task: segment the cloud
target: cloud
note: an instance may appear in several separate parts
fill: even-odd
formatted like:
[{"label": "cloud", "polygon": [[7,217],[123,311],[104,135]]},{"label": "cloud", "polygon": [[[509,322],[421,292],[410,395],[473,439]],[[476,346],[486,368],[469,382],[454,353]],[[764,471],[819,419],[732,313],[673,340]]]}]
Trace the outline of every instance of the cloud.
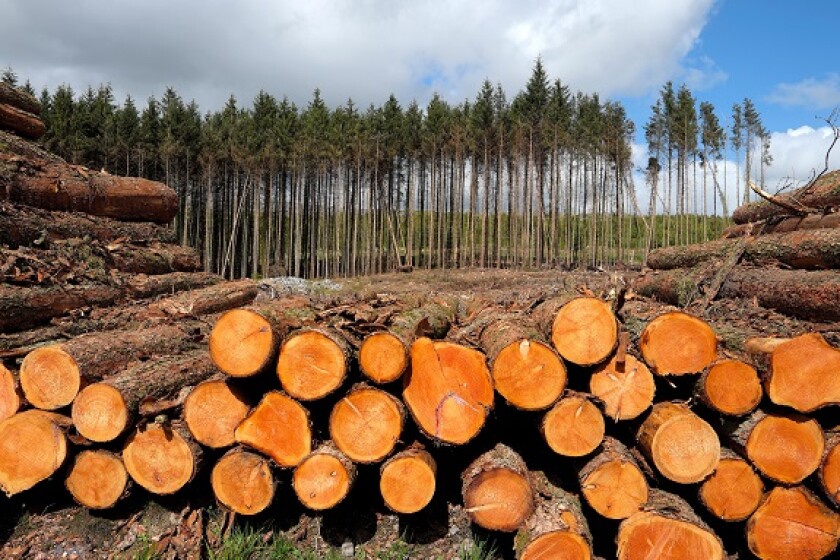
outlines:
[{"label": "cloud", "polygon": [[808,78],[796,83],[779,83],[767,98],[768,102],[792,106],[799,106],[812,109],[823,109],[830,108],[840,105],[840,73],[830,73],[822,78]]},{"label": "cloud", "polygon": [[436,90],[453,103],[475,96],[484,78],[500,82],[510,95],[526,83],[534,60],[541,55],[548,73],[580,91],[597,91],[606,97],[644,93],[682,72],[681,61],[693,48],[711,12],[714,0],[640,0],[631,3],[624,0],[489,0],[477,4],[469,0],[395,2],[388,0],[239,1],[232,3],[219,0],[145,1],[114,0],[106,6],[95,0],[56,2],[44,0],[7,0],[0,11],[0,66],[9,65],[39,88],[67,82],[77,89],[110,81],[119,97],[127,92],[142,99],[171,85],[187,99],[195,98],[204,109],[218,109],[231,92],[248,104],[261,88],[304,105],[318,86],[329,104],[343,103],[350,96],[360,104],[381,103],[393,92],[404,104],[413,99],[426,102]]},{"label": "cloud", "polygon": [[690,59],[686,60],[686,66],[683,79],[684,83],[691,89],[697,91],[702,91],[711,89],[716,86],[727,81],[729,77],[728,73],[721,68],[710,58],[705,55],[696,59]]}]

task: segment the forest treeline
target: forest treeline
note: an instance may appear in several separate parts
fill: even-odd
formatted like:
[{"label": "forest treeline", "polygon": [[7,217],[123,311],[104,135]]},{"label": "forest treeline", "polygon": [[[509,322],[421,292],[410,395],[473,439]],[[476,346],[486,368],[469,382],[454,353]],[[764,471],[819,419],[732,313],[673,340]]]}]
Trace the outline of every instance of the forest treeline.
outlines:
[{"label": "forest treeline", "polygon": [[[195,102],[185,102],[173,87],[140,106],[129,96],[119,105],[109,84],[76,93],[66,84],[39,94],[48,133],[42,141],[46,148],[72,162],[114,173],[164,181],[178,192],[181,206],[174,225],[181,242],[201,250],[206,268],[229,277],[291,275],[309,277],[348,276],[411,268],[592,266],[641,261],[649,248],[716,238],[725,225],[729,207],[716,165],[730,148],[745,158],[745,176],[769,163],[769,139],[750,100],[735,106],[730,134],[725,133],[710,103],[697,104],[689,88],[665,84],[645,129],[651,157],[644,172],[653,196],[639,204],[633,179],[631,144],[636,128],[621,104],[578,92],[548,75],[538,59],[524,88],[510,98],[501,86],[485,80],[475,98],[453,105],[435,94],[425,107],[413,101],[405,107],[392,95],[380,106],[359,107],[351,100],[335,108],[328,107],[317,89],[305,108],[261,90],[248,107],[232,96],[221,110],[203,113]],[[11,68],[1,78],[35,93],[28,82],[21,86]]]}]

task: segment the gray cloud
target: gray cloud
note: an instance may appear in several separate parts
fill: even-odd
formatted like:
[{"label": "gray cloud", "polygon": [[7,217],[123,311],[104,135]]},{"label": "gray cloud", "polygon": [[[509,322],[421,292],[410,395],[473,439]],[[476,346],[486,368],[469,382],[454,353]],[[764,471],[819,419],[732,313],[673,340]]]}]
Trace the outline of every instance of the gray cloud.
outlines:
[{"label": "gray cloud", "polygon": [[609,0],[436,1],[346,0],[297,2],[289,0],[272,2],[203,0],[94,1],[6,0],[0,7],[0,66],[9,65],[38,87],[68,83],[77,89],[110,81],[119,97],[127,93],[142,99],[171,85],[187,99],[196,99],[204,110],[219,108],[231,92],[248,104],[261,88],[304,105],[318,86],[329,103],[338,104],[352,96],[358,104],[381,103],[390,92],[406,103],[414,98],[424,104],[435,90],[453,103],[475,95],[484,77],[501,83],[509,93],[518,91],[527,79],[534,60],[541,55],[549,74],[582,91],[596,91],[608,96],[641,94],[684,72],[681,63],[695,43],[709,15],[714,0],[637,0]]}]

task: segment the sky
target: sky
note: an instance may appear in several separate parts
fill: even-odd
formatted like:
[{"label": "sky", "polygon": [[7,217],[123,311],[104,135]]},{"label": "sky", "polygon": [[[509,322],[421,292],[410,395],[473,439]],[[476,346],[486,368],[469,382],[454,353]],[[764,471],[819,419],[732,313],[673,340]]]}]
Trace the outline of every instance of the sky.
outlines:
[{"label": "sky", "polygon": [[[404,107],[414,99],[424,106],[435,92],[454,104],[475,97],[484,78],[502,85],[510,98],[524,86],[539,56],[552,80],[558,78],[576,91],[599,93],[603,98],[621,102],[638,128],[634,153],[638,166],[648,161],[641,130],[664,82],[687,83],[699,101],[712,101],[723,124],[729,123],[732,105],[749,96],[771,134],[772,165],[764,182],[770,192],[821,169],[830,138],[824,119],[840,104],[840,61],[836,30],[840,7],[836,0],[559,0],[237,0],[73,0],[1,0],[0,5],[0,68],[9,66],[38,90],[68,83],[77,91],[110,82],[119,102],[128,94],[142,101],[172,85],[185,100],[195,99],[203,111],[218,110],[232,93],[243,103],[250,103],[260,89],[305,106],[316,87],[331,107],[353,99],[357,105],[382,104],[392,92]],[[840,168],[840,146],[832,154],[831,168]],[[734,175],[734,161],[721,166]],[[637,181],[643,199],[645,186]]]}]

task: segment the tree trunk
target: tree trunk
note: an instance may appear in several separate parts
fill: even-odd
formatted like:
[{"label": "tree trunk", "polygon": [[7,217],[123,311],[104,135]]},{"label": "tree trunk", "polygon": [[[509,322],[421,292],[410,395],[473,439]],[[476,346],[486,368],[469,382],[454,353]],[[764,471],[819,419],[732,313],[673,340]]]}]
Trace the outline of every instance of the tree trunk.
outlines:
[{"label": "tree trunk", "polygon": [[654,464],[660,473],[668,479],[681,484],[688,484],[702,481],[715,470],[720,458],[720,443],[717,435],[709,424],[691,411],[687,405],[676,402],[661,402],[654,405],[652,411],[641,426],[636,437],[641,449]]},{"label": "tree trunk", "polygon": [[112,452],[100,449],[81,451],[76,457],[65,481],[65,486],[77,503],[86,508],[98,510],[111,508],[128,493],[129,485],[129,477],[121,458]]},{"label": "tree trunk", "polygon": [[392,456],[381,466],[379,487],[385,505],[391,510],[399,514],[411,514],[420,511],[430,503],[435,493],[437,468],[434,458],[419,444],[415,444]]},{"label": "tree trunk", "polygon": [[599,409],[592,401],[591,395],[581,393],[567,392],[565,396],[554,405],[544,416],[541,427],[543,436],[551,449],[557,454],[567,457],[582,457],[594,451],[602,442],[605,434],[605,424],[603,416]]},{"label": "tree trunk", "polygon": [[273,501],[275,490],[275,482],[268,459],[242,448],[234,448],[228,452],[217,461],[211,473],[211,485],[217,501],[224,507],[233,513],[245,515],[255,515],[265,510]]},{"label": "tree trunk", "polygon": [[696,384],[694,394],[699,401],[717,413],[732,416],[742,416],[750,413],[758,407],[764,392],[758,374],[752,366],[738,360],[730,359],[724,359],[716,362],[701,375]]},{"label": "tree trunk", "polygon": [[127,222],[75,212],[49,211],[4,201],[0,203],[0,243],[15,248],[22,246],[46,247],[55,242],[71,238],[83,238],[88,237],[107,244],[121,238],[126,243],[137,245],[148,245],[156,242],[169,244],[175,242],[174,229],[163,225],[144,222]]},{"label": "tree trunk", "polygon": [[777,487],[771,490],[747,523],[746,532],[748,545],[753,554],[762,559],[807,560],[817,560],[830,557],[837,546],[840,533],[840,515],[828,508],[806,488],[800,486],[792,488]]},{"label": "tree trunk", "polygon": [[466,443],[475,437],[483,426],[494,399],[492,379],[486,365],[485,357],[481,352],[450,342],[435,342],[422,336],[411,345],[411,369],[403,391],[403,399],[418,426],[428,436],[442,442],[458,445]]},{"label": "tree trunk", "polygon": [[[840,171],[833,171],[824,175],[812,185],[801,188],[778,196],[782,201],[795,205],[819,209],[840,206]],[[735,224],[742,224],[750,222],[754,222],[776,216],[783,216],[792,213],[788,209],[765,200],[746,204],[734,210],[732,217]]]},{"label": "tree trunk", "polygon": [[749,463],[736,455],[730,449],[722,448],[721,453],[721,459],[714,473],[701,484],[699,491],[699,498],[708,511],[718,518],[725,521],[742,521],[748,518],[758,506],[764,494],[764,485],[762,480]]},{"label": "tree trunk", "polygon": [[136,429],[131,435],[123,448],[122,457],[126,469],[133,480],[139,485],[155,495],[170,495],[176,493],[192,481],[199,469],[203,455],[200,447],[192,441],[187,432],[179,422],[171,423],[149,423],[145,427]]},{"label": "tree trunk", "polygon": [[46,128],[43,122],[38,116],[0,101],[0,129],[7,130],[21,137],[32,140],[36,140],[42,137],[46,133]]},{"label": "tree trunk", "polygon": [[232,384],[228,379],[212,379],[200,383],[193,388],[184,400],[182,415],[186,426],[195,440],[206,447],[217,449],[232,446],[235,442],[235,430],[248,415],[251,409],[245,397]]},{"label": "tree trunk", "polygon": [[20,89],[0,81],[0,103],[8,105],[36,115],[40,115],[42,109],[40,103],[30,94]]},{"label": "tree trunk", "polygon": [[53,475],[62,466],[67,455],[67,442],[62,430],[55,422],[52,414],[38,410],[29,410],[14,415],[0,423],[0,488],[9,498],[30,488]]},{"label": "tree trunk", "polygon": [[400,400],[383,391],[360,384],[354,388],[334,406],[329,418],[329,431],[331,439],[339,450],[355,463],[374,463],[382,461],[392,452],[402,433],[405,421],[405,408]]},{"label": "tree trunk", "polygon": [[682,498],[658,489],[651,489],[648,503],[643,510],[632,515],[621,523],[617,536],[618,560],[632,560],[646,558],[657,558],[663,560],[725,560],[726,556],[720,538],[696,514]]},{"label": "tree trunk", "polygon": [[639,345],[643,358],[658,376],[678,376],[703,372],[717,356],[717,338],[712,328],[703,320],[682,312],[670,312],[657,317],[646,326],[640,337]]},{"label": "tree trunk", "polygon": [[347,495],[356,477],[356,469],[354,464],[336,448],[332,442],[327,442],[303,459],[294,472],[292,482],[293,487],[299,500],[305,507],[317,511],[331,509],[340,503]]},{"label": "tree trunk", "polygon": [[736,239],[722,239],[700,244],[658,249],[650,253],[647,260],[647,266],[653,269],[665,270],[677,268],[690,268],[709,261],[723,261],[735,250],[743,250],[741,261],[759,265],[780,263],[794,268],[805,269],[840,269],[840,229],[827,229],[802,230],[786,233],[776,233]]},{"label": "tree trunk", "polygon": [[775,233],[779,234],[794,231],[820,229],[840,228],[840,212],[835,211],[822,214],[810,214],[804,217],[799,216],[785,217],[772,217],[765,220],[730,226],[723,231],[722,237],[726,239],[737,238],[750,235],[758,235]]},{"label": "tree trunk", "polygon": [[649,485],[640,466],[629,450],[617,439],[607,436],[603,441],[599,452],[577,472],[583,496],[592,508],[603,517],[617,520],[624,519],[641,510],[648,499]]},{"label": "tree trunk", "polygon": [[511,532],[520,529],[534,512],[535,506],[534,494],[526,464],[518,454],[503,444],[499,444],[491,450],[481,455],[469,465],[462,475],[462,494],[465,508],[472,522],[488,530]]},{"label": "tree trunk", "polygon": [[295,400],[278,391],[272,391],[265,394],[261,401],[239,425],[235,431],[236,442],[252,448],[268,456],[281,467],[295,467],[310,453],[312,444],[312,434],[308,411]]}]

